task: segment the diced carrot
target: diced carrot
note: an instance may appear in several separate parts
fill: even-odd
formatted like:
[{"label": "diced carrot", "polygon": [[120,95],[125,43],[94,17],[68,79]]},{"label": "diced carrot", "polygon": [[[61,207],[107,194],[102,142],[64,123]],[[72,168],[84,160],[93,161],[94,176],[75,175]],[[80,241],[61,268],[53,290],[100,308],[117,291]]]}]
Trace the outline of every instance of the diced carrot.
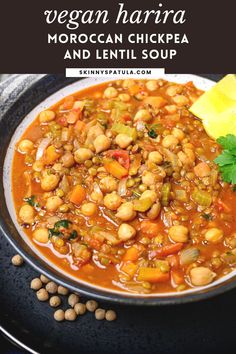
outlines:
[{"label": "diced carrot", "polygon": [[124,253],[123,260],[124,262],[131,261],[136,261],[139,257],[140,251],[136,248],[138,247],[132,246],[131,247],[127,249],[125,255]]},{"label": "diced carrot", "polygon": [[172,278],[175,284],[178,285],[182,284],[184,281],[184,277],[182,272],[177,270],[172,270],[171,275]]},{"label": "diced carrot", "polygon": [[147,97],[142,101],[146,104],[148,104],[152,106],[157,109],[158,109],[165,105],[167,102],[163,97],[159,96],[149,96]]},{"label": "diced carrot", "polygon": [[137,265],[132,262],[127,262],[129,263],[124,263],[121,268],[121,270],[127,274],[131,277],[133,277],[137,269]]},{"label": "diced carrot", "polygon": [[80,117],[81,113],[82,112],[77,110],[74,110],[70,111],[67,115],[67,122],[70,124],[74,124]]},{"label": "diced carrot", "polygon": [[89,264],[85,264],[82,268],[83,271],[87,274],[92,274],[93,273],[95,268],[94,269],[94,265],[93,267],[92,265],[88,263]]},{"label": "diced carrot", "polygon": [[128,89],[130,94],[132,95],[136,95],[140,90],[140,86],[137,84],[136,85],[132,85],[132,86],[128,88],[130,89]]},{"label": "diced carrot", "polygon": [[86,193],[84,188],[80,185],[76,185],[72,191],[72,192],[69,199],[70,199],[71,202],[77,205],[79,205],[83,202],[86,197]]},{"label": "diced carrot", "polygon": [[174,254],[180,251],[183,247],[183,243],[175,243],[170,245],[164,246],[156,250],[150,252],[150,258],[154,258],[158,256],[161,257],[165,257],[169,255]]},{"label": "diced carrot", "polygon": [[160,231],[160,227],[157,223],[146,220],[142,222],[140,228],[141,232],[145,234],[145,236],[149,237],[150,238],[157,236],[158,232]]},{"label": "diced carrot", "polygon": [[211,171],[210,168],[206,162],[200,162],[202,163],[198,163],[194,168],[194,172],[198,178],[199,176],[200,178],[209,176]]},{"label": "diced carrot", "polygon": [[45,156],[44,160],[46,164],[51,164],[55,162],[60,156],[60,154],[56,152],[56,148],[52,145],[51,145],[46,149]]},{"label": "diced carrot", "polygon": [[83,121],[79,120],[78,120],[75,125],[74,128],[76,132],[80,133],[85,130],[86,126],[86,125]]},{"label": "diced carrot", "polygon": [[104,164],[106,171],[115,177],[119,179],[121,179],[126,176],[128,175],[128,170],[123,167],[120,163],[115,160],[114,161],[108,162]]},{"label": "diced carrot", "polygon": [[162,272],[161,271],[159,268],[141,267],[139,270],[139,273],[137,279],[139,281],[145,281],[153,283],[163,282],[167,282],[169,279],[169,274],[167,271],[166,273]]}]

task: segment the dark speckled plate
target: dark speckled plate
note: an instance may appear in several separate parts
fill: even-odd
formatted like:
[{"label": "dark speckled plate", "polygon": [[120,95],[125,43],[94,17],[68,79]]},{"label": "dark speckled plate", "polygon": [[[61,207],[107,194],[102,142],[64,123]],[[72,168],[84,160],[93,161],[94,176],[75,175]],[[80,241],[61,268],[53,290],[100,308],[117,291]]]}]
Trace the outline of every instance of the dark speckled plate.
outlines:
[{"label": "dark speckled plate", "polygon": [[[232,291],[212,299],[196,303],[175,306],[155,307],[139,307],[120,305],[112,305],[108,303],[100,303],[101,306],[107,309],[111,307],[116,310],[118,317],[117,321],[110,323],[104,321],[100,322],[95,320],[93,314],[89,313],[77,319],[77,321],[72,323],[67,322],[57,323],[53,320],[53,311],[47,303],[41,303],[36,300],[34,292],[29,287],[30,280],[38,274],[27,264],[19,268],[12,266],[10,261],[15,252],[2,235],[0,235],[0,265],[1,269],[0,282],[0,325],[7,335],[8,333],[19,342],[23,343],[34,351],[41,353],[105,353],[130,353],[134,354],[153,353],[214,353],[228,352],[234,342],[236,323],[236,290]],[[11,98],[14,103],[14,94]],[[15,79],[21,80],[20,76]],[[215,79],[219,77],[209,77]]]}]

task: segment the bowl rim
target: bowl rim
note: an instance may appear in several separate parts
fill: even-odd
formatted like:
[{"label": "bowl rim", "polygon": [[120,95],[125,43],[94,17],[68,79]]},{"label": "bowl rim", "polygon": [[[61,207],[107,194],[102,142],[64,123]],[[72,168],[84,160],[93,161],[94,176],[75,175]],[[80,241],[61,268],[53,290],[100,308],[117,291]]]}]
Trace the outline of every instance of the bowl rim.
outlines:
[{"label": "bowl rim", "polygon": [[[131,297],[128,292],[117,293],[108,291],[110,289],[96,289],[96,286],[89,286],[89,283],[85,284],[75,283],[68,278],[64,279],[63,275],[59,272],[55,270],[51,270],[45,267],[43,261],[27,252],[26,250],[22,248],[17,240],[12,236],[8,226],[0,213],[0,230],[9,242],[22,257],[37,271],[44,274],[54,281],[66,287],[75,292],[77,292],[89,297],[97,298],[102,300],[130,305],[167,305],[188,303],[210,298],[223,293],[236,287],[236,282],[233,275],[230,279],[208,289],[194,292],[187,294],[176,296],[169,295],[160,297],[156,296],[148,297],[145,296]],[[33,91],[38,89],[38,86],[43,85],[46,79],[47,81],[52,76],[56,76],[48,74],[40,78],[28,87],[22,94],[17,96],[13,104],[6,111],[0,119],[2,121],[8,118],[9,112],[14,109],[18,102],[25,98]],[[64,81],[62,77],[62,86],[49,94],[51,95],[61,88],[69,85],[71,81],[64,77]],[[83,78],[75,78],[72,82],[80,81]],[[33,103],[30,109],[30,112],[37,104]],[[11,132],[9,139],[10,139],[15,132]],[[14,224],[11,219],[12,226],[15,228]],[[1,172],[1,184],[3,175]],[[21,121],[25,118],[23,117]]]}]

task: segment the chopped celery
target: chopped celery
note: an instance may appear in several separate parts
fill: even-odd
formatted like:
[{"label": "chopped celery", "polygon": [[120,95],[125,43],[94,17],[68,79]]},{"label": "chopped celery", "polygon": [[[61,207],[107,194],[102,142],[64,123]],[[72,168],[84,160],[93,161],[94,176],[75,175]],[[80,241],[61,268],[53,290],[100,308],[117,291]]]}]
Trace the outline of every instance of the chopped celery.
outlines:
[{"label": "chopped celery", "polygon": [[171,185],[170,183],[164,183],[162,187],[161,194],[161,204],[164,206],[168,206],[170,197]]},{"label": "chopped celery", "polygon": [[139,169],[141,165],[142,158],[141,154],[137,154],[133,156],[135,157],[134,158],[131,163],[129,171],[129,175],[132,176],[136,175],[137,174]]},{"label": "chopped celery", "polygon": [[111,128],[112,131],[119,134],[125,134],[132,138],[134,140],[138,139],[137,138],[137,132],[135,128],[131,128],[131,127],[122,123],[114,123]]},{"label": "chopped celery", "polygon": [[125,103],[121,101],[113,101],[112,106],[114,106],[112,107],[121,111],[126,111],[128,109],[128,105]]},{"label": "chopped celery", "polygon": [[192,194],[192,200],[197,204],[201,206],[208,207],[210,206],[212,202],[212,198],[210,194],[208,192],[196,189],[195,189],[193,193]]},{"label": "chopped celery", "polygon": [[114,161],[104,163],[104,166],[107,172],[114,176],[115,177],[119,179],[121,179],[126,176],[128,175],[128,170],[123,167],[120,163],[115,160],[112,160]]},{"label": "chopped celery", "polygon": [[200,254],[200,250],[194,247],[191,247],[187,249],[182,250],[180,254],[180,264],[183,265],[188,265],[194,262],[196,262]]},{"label": "chopped celery", "polygon": [[151,199],[149,198],[142,198],[144,199],[134,200],[133,202],[134,206],[134,210],[141,212],[146,212],[151,207],[153,203]]},{"label": "chopped celery", "polygon": [[97,113],[96,116],[97,122],[101,124],[101,125],[106,127],[106,126],[108,122],[108,118],[106,114],[107,113],[101,112]]}]

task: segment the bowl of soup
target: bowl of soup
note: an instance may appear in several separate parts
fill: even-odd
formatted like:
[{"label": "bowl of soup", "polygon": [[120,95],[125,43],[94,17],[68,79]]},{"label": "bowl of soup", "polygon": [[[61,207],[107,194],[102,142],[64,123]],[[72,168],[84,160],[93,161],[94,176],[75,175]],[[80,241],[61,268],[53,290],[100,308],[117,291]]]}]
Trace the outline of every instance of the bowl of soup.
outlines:
[{"label": "bowl of soup", "polygon": [[[160,304],[192,301],[208,297],[234,287],[236,256],[235,209],[236,195],[231,186],[222,180],[214,160],[221,153],[221,148],[205,131],[201,121],[188,111],[190,107],[214,82],[192,75],[167,75],[157,80],[119,79],[108,81],[104,79],[83,79],[70,84],[63,82],[64,87],[48,93],[42,89],[50,76],[44,77],[26,91],[23,97],[18,97],[10,113],[12,121],[9,121],[9,110],[1,120],[3,143],[2,160],[3,164],[2,189],[1,228],[10,241],[34,267],[50,277],[76,291],[109,300],[140,304]],[[41,91],[43,95],[29,102],[27,98]],[[21,108],[27,106],[24,113]]]}]

